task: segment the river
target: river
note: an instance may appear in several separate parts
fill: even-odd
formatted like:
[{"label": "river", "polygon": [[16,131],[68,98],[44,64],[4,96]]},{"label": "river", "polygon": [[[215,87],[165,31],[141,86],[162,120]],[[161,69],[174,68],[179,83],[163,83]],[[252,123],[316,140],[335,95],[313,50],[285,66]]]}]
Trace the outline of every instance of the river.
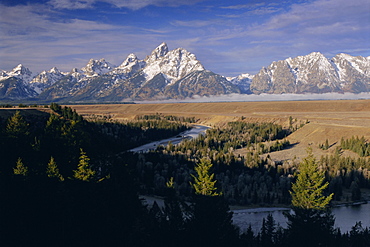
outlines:
[{"label": "river", "polygon": [[[272,214],[277,224],[285,228],[287,226],[287,222],[283,212],[291,210],[288,208],[255,208],[251,209],[247,209],[233,210],[233,221],[235,225],[239,226],[241,231],[246,231],[250,224],[255,233],[259,232],[262,225],[262,220],[268,216],[268,214]],[[343,233],[351,230],[355,223],[361,221],[363,226],[370,227],[370,203],[366,204],[362,204],[354,206],[348,206],[336,207],[332,209],[332,212],[335,217],[335,227],[339,227]],[[150,143],[130,150],[133,152],[147,152],[150,150],[156,149],[158,145],[162,145],[166,146],[170,141],[175,145],[179,143],[184,139],[195,138],[200,134],[204,134],[210,127],[201,125],[193,125],[193,128],[187,131],[180,133],[178,136]],[[163,200],[157,198],[155,199],[148,197],[146,199],[149,205],[152,205],[154,199],[161,206],[163,206]]]},{"label": "river", "polygon": [[143,153],[147,152],[151,150],[155,150],[157,147],[161,145],[166,146],[170,142],[175,145],[178,144],[185,139],[189,139],[198,137],[201,134],[205,134],[206,130],[210,128],[211,127],[200,125],[193,125],[191,129],[183,132],[174,137],[157,141],[150,143],[134,148],[129,151],[133,152],[138,153],[142,152]]},{"label": "river", "polygon": [[[275,222],[284,228],[287,227],[287,221],[282,212],[291,210],[287,208],[255,208],[253,209],[249,209],[233,210],[233,221],[235,225],[239,226],[242,232],[246,231],[250,224],[252,229],[255,233],[260,231],[262,224],[262,219],[267,217],[269,213],[273,215]],[[342,233],[349,232],[356,222],[362,221],[362,227],[370,227],[370,203],[366,204],[362,204],[354,206],[348,206],[336,207],[332,208],[332,212],[335,218],[335,227],[339,227]]]}]

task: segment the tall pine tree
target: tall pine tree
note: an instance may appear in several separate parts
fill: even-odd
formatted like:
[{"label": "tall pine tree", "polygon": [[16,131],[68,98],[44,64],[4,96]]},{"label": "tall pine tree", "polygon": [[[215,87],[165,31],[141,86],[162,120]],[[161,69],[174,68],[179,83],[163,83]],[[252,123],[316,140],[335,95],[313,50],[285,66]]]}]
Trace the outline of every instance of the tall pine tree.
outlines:
[{"label": "tall pine tree", "polygon": [[92,170],[90,165],[89,163],[90,159],[83,150],[84,149],[80,149],[80,154],[79,163],[77,169],[78,170],[74,170],[74,178],[78,180],[84,181],[88,181],[86,182],[93,180],[93,179],[95,175],[95,171]]},{"label": "tall pine tree", "polygon": [[239,231],[232,223],[232,213],[222,194],[217,192],[217,188],[215,186],[216,180],[214,180],[214,174],[210,172],[213,164],[207,159],[203,159],[195,166],[196,175],[194,177],[195,182],[192,184],[195,191],[192,213],[192,217],[189,225],[190,235],[192,236],[191,241],[189,244],[193,246],[235,246],[239,238]]},{"label": "tall pine tree", "polygon": [[291,194],[292,198],[293,213],[286,214],[288,221],[288,227],[287,232],[290,246],[329,246],[333,236],[334,230],[334,217],[328,209],[328,206],[333,195],[325,196],[324,192],[328,185],[328,182],[324,183],[325,177],[324,172],[319,170],[311,150],[309,150],[308,155],[300,164],[296,182],[292,186]]},{"label": "tall pine tree", "polygon": [[27,176],[28,172],[28,168],[24,165],[21,158],[17,158],[19,159],[17,160],[15,168],[13,170],[14,175],[16,175]]},{"label": "tall pine tree", "polygon": [[49,163],[48,162],[46,173],[49,178],[55,178],[59,180],[60,181],[64,181],[64,179],[62,175],[60,173],[56,163],[53,157],[51,157]]},{"label": "tall pine tree", "polygon": [[208,196],[216,196],[220,194],[216,192],[217,188],[215,186],[216,180],[214,180],[214,174],[211,174],[210,171],[211,167],[213,166],[211,162],[207,159],[204,158],[196,165],[195,170],[197,174],[198,175],[192,175],[194,179],[194,183],[192,183],[192,185],[195,190],[195,194],[199,195]]}]

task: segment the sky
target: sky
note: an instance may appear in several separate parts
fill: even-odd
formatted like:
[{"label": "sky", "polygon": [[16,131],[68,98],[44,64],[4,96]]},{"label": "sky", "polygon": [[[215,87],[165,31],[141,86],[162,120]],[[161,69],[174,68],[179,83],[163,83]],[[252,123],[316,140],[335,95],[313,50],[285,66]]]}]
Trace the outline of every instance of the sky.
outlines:
[{"label": "sky", "polygon": [[0,0],[0,70],[8,71],[21,63],[35,73],[50,69],[55,66],[64,73],[74,68],[83,68],[91,58],[96,59],[104,58],[113,65],[120,65],[130,53],[136,54],[139,59],[143,59],[162,42],[166,42],[170,50],[181,47],[196,55],[206,69],[225,76],[235,76],[245,73],[256,74],[263,66],[267,67],[271,62],[308,54],[312,52],[320,52],[329,58],[339,53],[345,53],[355,56],[370,56],[370,0],[364,0],[244,0],[76,0]]}]

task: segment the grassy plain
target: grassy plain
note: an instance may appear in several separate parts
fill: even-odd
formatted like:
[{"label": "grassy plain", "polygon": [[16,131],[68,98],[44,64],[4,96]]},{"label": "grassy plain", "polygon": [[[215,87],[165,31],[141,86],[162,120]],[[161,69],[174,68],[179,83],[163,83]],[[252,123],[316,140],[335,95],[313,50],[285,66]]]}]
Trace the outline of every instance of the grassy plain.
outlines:
[{"label": "grassy plain", "polygon": [[[365,138],[370,139],[370,100],[342,100],[334,101],[327,101],[291,101],[257,102],[233,102],[211,103],[177,103],[155,104],[115,104],[93,105],[72,105],[71,107],[84,116],[108,116],[113,119],[119,121],[132,119],[136,116],[160,113],[164,115],[172,115],[188,117],[195,117],[199,119],[198,123],[213,126],[221,125],[231,121],[242,120],[252,122],[271,122],[287,126],[292,122],[293,126],[303,123],[309,122],[286,138],[293,144],[291,148],[281,151],[269,154],[273,160],[292,160],[295,156],[298,160],[307,155],[306,151],[307,147],[311,146],[315,155],[319,157],[326,154],[331,154],[340,143],[341,138],[349,138],[353,136],[365,136]],[[325,143],[326,138],[331,146],[328,150],[323,150],[319,149],[319,145]],[[344,155],[356,156],[357,155],[349,151],[345,151]],[[236,150],[236,153],[243,154],[243,150]]]}]

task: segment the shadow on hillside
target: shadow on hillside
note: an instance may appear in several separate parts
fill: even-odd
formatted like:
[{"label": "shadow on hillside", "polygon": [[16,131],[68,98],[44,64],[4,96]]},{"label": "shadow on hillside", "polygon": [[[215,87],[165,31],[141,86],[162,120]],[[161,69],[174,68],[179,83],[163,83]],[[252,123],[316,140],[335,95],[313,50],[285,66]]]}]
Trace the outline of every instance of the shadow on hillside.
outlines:
[{"label": "shadow on hillside", "polygon": [[297,142],[293,143],[284,148],[283,150],[287,150],[291,149],[300,143],[301,142]]},{"label": "shadow on hillside", "polygon": [[13,108],[7,109],[9,108],[3,108],[5,109],[0,109],[0,117],[6,119],[12,116],[17,112],[15,111],[19,111],[23,117],[27,118],[33,116],[45,117],[49,117],[50,115],[50,114],[44,111],[37,109],[25,109]]}]

